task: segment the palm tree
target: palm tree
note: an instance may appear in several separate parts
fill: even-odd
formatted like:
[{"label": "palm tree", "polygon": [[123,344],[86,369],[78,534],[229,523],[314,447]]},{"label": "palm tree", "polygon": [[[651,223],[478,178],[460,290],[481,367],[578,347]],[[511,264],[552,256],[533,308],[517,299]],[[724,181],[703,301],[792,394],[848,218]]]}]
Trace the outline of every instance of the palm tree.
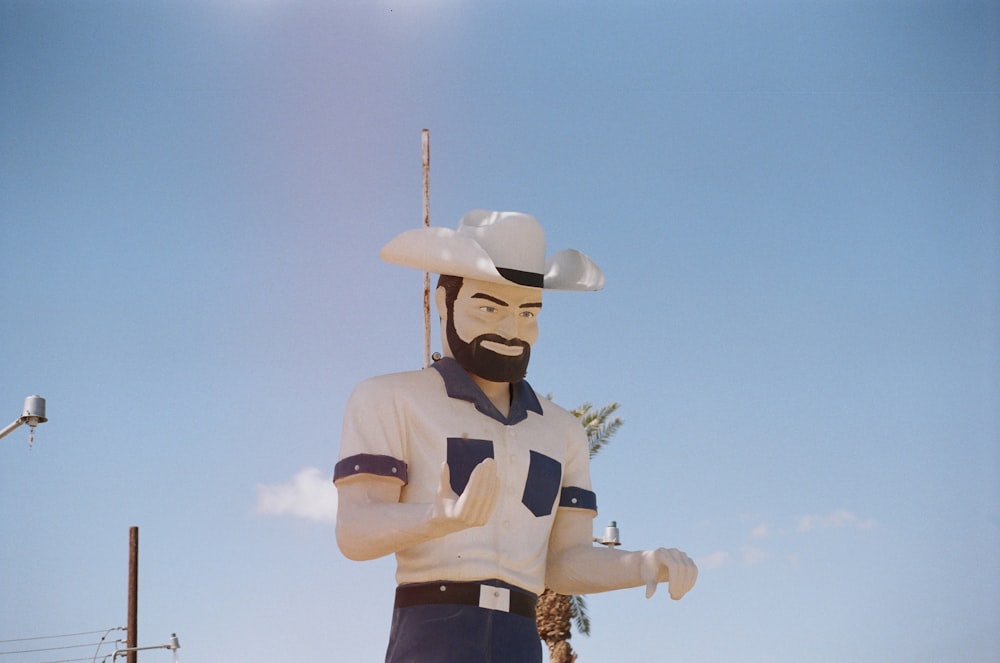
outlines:
[{"label": "palm tree", "polygon": [[[556,593],[546,588],[539,598],[536,611],[536,620],[540,636],[549,648],[550,656],[550,663],[573,663],[577,657],[568,641],[571,636],[571,622],[575,624],[577,632],[583,635],[590,635],[590,624],[583,596],[569,596]],[[581,421],[585,429],[592,458],[607,444],[624,422],[619,416],[612,417],[619,407],[619,403],[612,403],[596,410],[591,403],[585,403],[570,411]]]}]

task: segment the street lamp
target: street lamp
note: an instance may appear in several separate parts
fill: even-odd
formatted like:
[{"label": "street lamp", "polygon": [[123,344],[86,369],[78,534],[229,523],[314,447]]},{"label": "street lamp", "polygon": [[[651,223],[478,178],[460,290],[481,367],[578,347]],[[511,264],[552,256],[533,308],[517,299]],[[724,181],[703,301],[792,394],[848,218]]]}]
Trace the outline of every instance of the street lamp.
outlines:
[{"label": "street lamp", "polygon": [[25,398],[24,408],[20,417],[3,429],[0,433],[0,438],[2,438],[22,425],[26,424],[30,427],[29,440],[29,444],[33,444],[35,427],[39,424],[48,421],[45,415],[45,399],[37,395],[33,395]]},{"label": "street lamp", "polygon": [[594,542],[599,543],[608,547],[611,548],[621,545],[619,529],[617,525],[616,521],[611,521],[605,529],[604,536],[601,538],[594,537]]},{"label": "street lamp", "polygon": [[113,663],[119,655],[124,655],[130,652],[157,649],[168,649],[174,652],[174,660],[177,661],[177,651],[180,647],[179,641],[176,633],[172,633],[167,644],[153,646],[139,647],[135,647],[120,649],[115,651],[112,656],[112,663]]}]

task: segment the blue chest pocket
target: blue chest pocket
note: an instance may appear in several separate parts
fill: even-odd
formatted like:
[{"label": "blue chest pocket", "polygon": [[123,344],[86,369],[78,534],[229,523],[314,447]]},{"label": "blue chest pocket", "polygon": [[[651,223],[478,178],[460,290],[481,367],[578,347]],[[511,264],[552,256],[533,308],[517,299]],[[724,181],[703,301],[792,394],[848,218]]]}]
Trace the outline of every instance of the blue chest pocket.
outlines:
[{"label": "blue chest pocket", "polygon": [[473,471],[478,464],[487,458],[494,458],[493,442],[489,440],[462,438],[447,438],[447,460],[449,468],[451,488],[457,495],[461,495],[467,485]]},{"label": "blue chest pocket", "polygon": [[530,454],[530,461],[528,475],[522,499],[522,503],[537,517],[548,516],[552,512],[561,484],[561,463],[550,457],[532,450]]}]

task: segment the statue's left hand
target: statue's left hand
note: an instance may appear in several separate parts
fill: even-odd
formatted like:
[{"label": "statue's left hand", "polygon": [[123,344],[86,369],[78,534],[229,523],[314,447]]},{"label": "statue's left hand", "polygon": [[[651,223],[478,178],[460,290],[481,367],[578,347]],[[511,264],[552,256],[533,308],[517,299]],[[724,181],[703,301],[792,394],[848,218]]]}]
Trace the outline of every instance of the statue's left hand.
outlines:
[{"label": "statue's left hand", "polygon": [[695,563],[682,551],[675,549],[658,548],[657,550],[643,551],[640,569],[641,578],[646,585],[646,598],[652,597],[656,590],[658,582],[669,581],[669,592],[672,599],[679,600],[693,587],[697,579],[698,572]]}]

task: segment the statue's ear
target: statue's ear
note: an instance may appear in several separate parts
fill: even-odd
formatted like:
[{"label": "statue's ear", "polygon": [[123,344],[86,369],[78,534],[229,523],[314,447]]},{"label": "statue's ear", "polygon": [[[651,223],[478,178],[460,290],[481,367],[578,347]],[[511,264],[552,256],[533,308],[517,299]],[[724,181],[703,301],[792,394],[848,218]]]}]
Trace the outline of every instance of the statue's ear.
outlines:
[{"label": "statue's ear", "polygon": [[435,304],[439,317],[439,321],[444,321],[447,317],[446,294],[446,289],[440,286],[436,288],[435,295]]}]

